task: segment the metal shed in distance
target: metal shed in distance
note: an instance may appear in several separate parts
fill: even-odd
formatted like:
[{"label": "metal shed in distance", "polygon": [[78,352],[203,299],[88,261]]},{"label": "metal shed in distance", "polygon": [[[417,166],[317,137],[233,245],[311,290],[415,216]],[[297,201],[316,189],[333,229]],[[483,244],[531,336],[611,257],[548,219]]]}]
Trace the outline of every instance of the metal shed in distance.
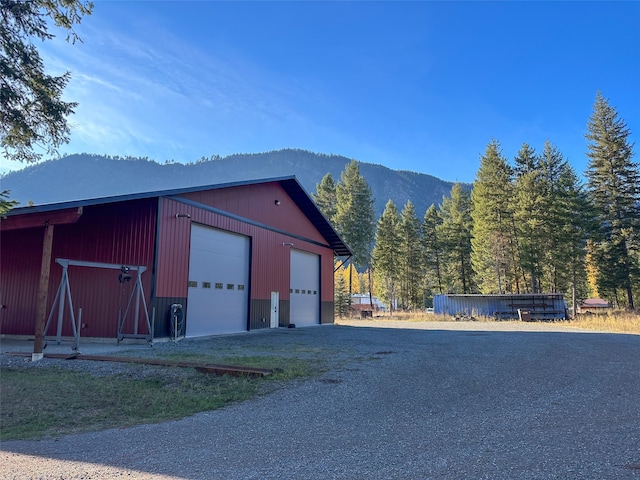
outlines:
[{"label": "metal shed in distance", "polygon": [[434,296],[434,313],[441,314],[492,317],[498,319],[517,319],[546,320],[563,319],[567,317],[563,293],[555,293],[553,294],[511,294],[493,295],[471,294],[444,294]]}]

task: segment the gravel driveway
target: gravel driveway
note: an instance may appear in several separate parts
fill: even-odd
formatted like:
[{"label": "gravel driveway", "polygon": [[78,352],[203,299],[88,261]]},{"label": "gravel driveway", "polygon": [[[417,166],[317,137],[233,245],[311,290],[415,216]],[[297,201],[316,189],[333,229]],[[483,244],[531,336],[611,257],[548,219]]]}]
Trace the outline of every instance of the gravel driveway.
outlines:
[{"label": "gravel driveway", "polygon": [[153,347],[190,349],[205,348],[259,348],[284,343],[302,354],[326,352],[330,368],[323,376],[291,384],[265,396],[240,404],[171,422],[36,441],[12,441],[1,444],[0,477],[12,479],[184,478],[190,479],[640,479],[640,336],[578,332],[549,324],[454,323],[428,326],[404,323],[413,328],[361,328],[343,325],[301,329],[287,329]]}]

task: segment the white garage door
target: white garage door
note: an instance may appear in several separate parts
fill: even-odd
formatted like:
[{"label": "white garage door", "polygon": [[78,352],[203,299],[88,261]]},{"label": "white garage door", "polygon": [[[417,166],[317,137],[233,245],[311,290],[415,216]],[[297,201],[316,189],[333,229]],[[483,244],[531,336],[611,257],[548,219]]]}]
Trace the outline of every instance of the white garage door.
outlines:
[{"label": "white garage door", "polygon": [[249,242],[248,237],[208,227],[192,224],[191,235],[188,296],[186,326],[186,336],[191,337],[247,331],[248,315]]},{"label": "white garage door", "polygon": [[305,326],[316,325],[320,323],[320,261],[318,255],[313,254],[292,249],[290,261],[290,323],[293,323],[297,326]]}]

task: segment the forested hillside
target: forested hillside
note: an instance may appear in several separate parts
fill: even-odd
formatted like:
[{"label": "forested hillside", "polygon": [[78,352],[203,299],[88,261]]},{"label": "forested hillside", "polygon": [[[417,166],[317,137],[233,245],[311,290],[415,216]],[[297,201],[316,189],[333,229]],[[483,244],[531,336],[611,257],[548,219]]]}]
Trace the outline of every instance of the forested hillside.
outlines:
[{"label": "forested hillside", "polygon": [[[148,159],[130,158],[114,158],[85,154],[73,155],[29,166],[19,171],[9,173],[2,178],[2,190],[10,190],[12,198],[24,205],[31,201],[38,204],[131,193],[237,181],[295,175],[308,192],[312,193],[325,174],[330,172],[337,181],[350,160],[344,156],[319,154],[301,150],[287,149],[257,154],[239,154],[223,157],[202,158],[194,163],[186,164],[175,163],[161,164]],[[380,165],[360,162],[360,170],[371,188],[375,199],[374,210],[380,215],[387,200],[391,199],[400,206],[411,200],[422,215],[430,205],[440,203],[444,195],[449,194],[453,184],[426,174],[404,171],[396,171]]]}]

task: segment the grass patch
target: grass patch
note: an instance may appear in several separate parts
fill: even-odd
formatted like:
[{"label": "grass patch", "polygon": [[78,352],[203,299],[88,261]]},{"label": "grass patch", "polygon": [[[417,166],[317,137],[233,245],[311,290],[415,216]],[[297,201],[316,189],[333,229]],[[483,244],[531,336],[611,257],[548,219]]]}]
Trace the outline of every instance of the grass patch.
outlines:
[{"label": "grass patch", "polygon": [[[566,321],[557,321],[561,325],[573,328],[614,333],[640,334],[640,315],[634,312],[618,311],[611,311],[600,314],[587,314],[579,315],[574,319]],[[367,320],[370,321],[394,321],[411,323],[430,322],[457,322],[454,316],[420,312],[394,312],[392,316],[386,315]],[[491,317],[481,316],[478,315],[473,317],[473,321],[480,322],[498,322],[503,323],[508,320],[497,320]],[[345,319],[343,324],[347,324],[351,321],[357,322],[357,319]],[[341,319],[336,319],[336,324],[341,324]],[[518,320],[509,320],[511,321],[518,322]]]},{"label": "grass patch", "polygon": [[3,368],[0,390],[0,440],[31,439],[113,428],[120,428],[145,423],[153,423],[182,418],[203,411],[212,410],[268,392],[277,387],[278,382],[311,376],[322,371],[317,362],[297,359],[273,357],[234,357],[233,362],[211,361],[210,356],[182,355],[181,360],[242,365],[274,369],[274,375],[260,378],[221,376],[200,373],[191,368],[163,367],[151,367],[140,365],[127,365],[126,373],[100,376],[56,366],[31,368],[27,367]]},{"label": "grass patch", "polygon": [[590,330],[620,333],[636,334],[640,334],[640,315],[636,313],[620,311],[613,311],[600,314],[581,314],[567,323],[569,327],[573,327]]}]

